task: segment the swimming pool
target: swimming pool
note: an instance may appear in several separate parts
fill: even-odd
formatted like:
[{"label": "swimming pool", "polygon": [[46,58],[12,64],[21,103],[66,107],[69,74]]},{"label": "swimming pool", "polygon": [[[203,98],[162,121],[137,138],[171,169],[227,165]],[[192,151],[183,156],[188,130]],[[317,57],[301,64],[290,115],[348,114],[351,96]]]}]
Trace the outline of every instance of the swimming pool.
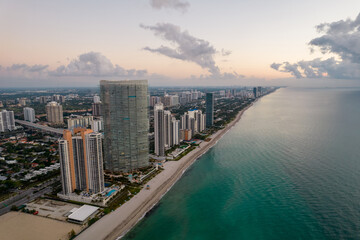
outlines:
[{"label": "swimming pool", "polygon": [[106,196],[110,196],[115,192],[117,191],[113,189],[109,191],[106,195]]}]

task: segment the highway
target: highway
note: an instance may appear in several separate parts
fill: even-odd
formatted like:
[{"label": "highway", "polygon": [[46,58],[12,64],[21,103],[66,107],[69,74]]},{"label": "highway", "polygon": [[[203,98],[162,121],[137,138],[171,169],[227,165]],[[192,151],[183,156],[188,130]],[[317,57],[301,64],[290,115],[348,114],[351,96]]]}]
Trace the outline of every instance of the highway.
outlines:
[{"label": "highway", "polygon": [[40,130],[42,131],[56,134],[61,135],[63,134],[64,129],[58,128],[53,128],[51,127],[38,124],[29,122],[28,121],[18,120],[16,118],[15,122],[21,125],[23,125]]},{"label": "highway", "polygon": [[[2,215],[10,211],[12,205],[20,206],[27,203],[32,201],[37,198],[42,196],[43,195],[52,191],[52,187],[50,185],[59,180],[59,176],[45,183],[38,187],[33,187],[29,189],[23,190],[21,192],[14,196],[1,202],[0,203],[0,215]],[[40,189],[39,191],[34,193],[34,191],[38,191],[36,190]]]}]

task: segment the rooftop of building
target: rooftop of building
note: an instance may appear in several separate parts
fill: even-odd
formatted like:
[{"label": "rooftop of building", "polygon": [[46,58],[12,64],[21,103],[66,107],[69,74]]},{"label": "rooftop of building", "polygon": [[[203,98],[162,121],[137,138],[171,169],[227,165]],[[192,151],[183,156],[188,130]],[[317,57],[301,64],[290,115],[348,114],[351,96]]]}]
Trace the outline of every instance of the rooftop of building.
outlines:
[{"label": "rooftop of building", "polygon": [[88,217],[95,213],[99,208],[100,207],[96,207],[88,205],[83,205],[83,206],[74,211],[73,213],[68,216],[68,219],[73,220],[80,222],[81,222],[85,221]]},{"label": "rooftop of building", "polygon": [[148,84],[148,80],[101,80],[100,83],[100,85],[107,84],[127,85],[128,84],[146,84],[146,85]]}]

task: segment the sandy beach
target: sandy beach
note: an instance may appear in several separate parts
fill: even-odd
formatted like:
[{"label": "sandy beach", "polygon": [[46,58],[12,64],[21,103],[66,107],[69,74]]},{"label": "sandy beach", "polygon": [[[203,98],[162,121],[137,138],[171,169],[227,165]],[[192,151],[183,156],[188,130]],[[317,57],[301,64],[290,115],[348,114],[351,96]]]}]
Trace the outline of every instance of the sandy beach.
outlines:
[{"label": "sandy beach", "polygon": [[220,130],[211,136],[211,141],[207,142],[203,141],[198,147],[182,158],[178,161],[169,161],[164,164],[164,170],[159,174],[147,183],[151,186],[150,190],[143,189],[129,201],[124,204],[113,212],[105,216],[83,232],[76,238],[77,240],[102,239],[116,239],[125,234],[149,211],[176,182],[180,178],[187,168],[203,154],[216,144],[221,137],[240,120],[243,113],[254,104],[252,104],[239,112],[235,120],[228,124],[225,128]]},{"label": "sandy beach", "polygon": [[20,240],[18,239],[27,240],[60,240],[58,239],[65,240],[69,239],[68,233],[73,230],[77,233],[81,231],[81,226],[76,224],[69,223],[29,214],[20,212],[10,212],[5,214],[0,217],[0,239],[13,240]]}]

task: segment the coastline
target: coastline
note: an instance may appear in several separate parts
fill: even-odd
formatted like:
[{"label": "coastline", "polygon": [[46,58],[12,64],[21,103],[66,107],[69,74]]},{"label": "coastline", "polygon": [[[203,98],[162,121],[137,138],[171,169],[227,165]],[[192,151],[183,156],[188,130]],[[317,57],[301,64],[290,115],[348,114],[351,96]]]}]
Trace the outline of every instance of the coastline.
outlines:
[{"label": "coastline", "polygon": [[177,161],[169,161],[164,164],[164,170],[147,183],[151,186],[150,190],[143,189],[129,201],[124,204],[113,212],[105,216],[88,228],[75,238],[76,240],[89,239],[120,239],[140,221],[144,217],[147,212],[151,210],[182,176],[187,169],[199,158],[218,142],[229,130],[239,122],[244,112],[250,108],[258,99],[239,112],[234,120],[228,124],[225,128],[218,131],[211,136],[211,141],[207,142],[203,141],[198,147],[182,158]]}]

